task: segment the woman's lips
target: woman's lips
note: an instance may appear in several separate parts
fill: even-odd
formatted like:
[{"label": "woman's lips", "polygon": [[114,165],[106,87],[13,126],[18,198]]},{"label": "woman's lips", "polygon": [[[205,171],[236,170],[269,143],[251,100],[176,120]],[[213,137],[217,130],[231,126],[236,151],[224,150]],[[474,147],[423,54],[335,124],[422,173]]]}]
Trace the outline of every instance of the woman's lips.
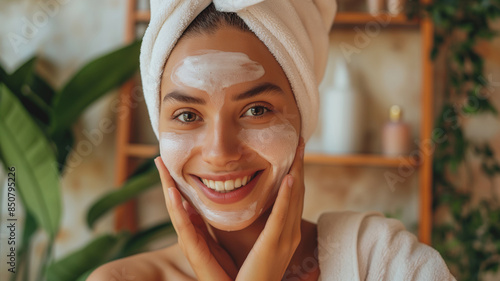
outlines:
[{"label": "woman's lips", "polygon": [[201,189],[205,196],[214,202],[220,204],[229,204],[237,202],[244,198],[252,191],[259,179],[262,174],[263,170],[259,170],[256,174],[251,181],[244,186],[225,193],[218,192],[208,187],[202,182],[200,180],[197,176],[191,175],[191,176],[198,186]]}]

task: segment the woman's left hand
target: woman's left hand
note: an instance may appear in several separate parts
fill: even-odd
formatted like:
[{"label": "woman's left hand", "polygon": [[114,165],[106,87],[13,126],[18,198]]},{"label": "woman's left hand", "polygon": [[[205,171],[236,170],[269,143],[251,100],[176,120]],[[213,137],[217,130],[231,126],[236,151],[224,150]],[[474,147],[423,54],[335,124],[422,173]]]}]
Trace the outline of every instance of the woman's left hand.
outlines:
[{"label": "woman's left hand", "polygon": [[[305,144],[301,136],[295,157],[289,173],[284,179],[282,183],[272,210],[264,228],[244,262],[238,273],[236,280],[246,280],[273,281],[281,280],[301,240],[301,224],[305,190],[304,183],[304,172],[303,168],[304,150]],[[286,181],[292,180],[291,185]]]}]

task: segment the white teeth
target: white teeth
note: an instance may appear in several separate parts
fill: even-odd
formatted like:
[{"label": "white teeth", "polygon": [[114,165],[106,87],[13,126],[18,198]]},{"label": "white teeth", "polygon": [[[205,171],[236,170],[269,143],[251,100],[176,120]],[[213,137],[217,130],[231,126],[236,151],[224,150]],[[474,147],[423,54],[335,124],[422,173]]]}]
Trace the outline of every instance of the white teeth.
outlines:
[{"label": "white teeth", "polygon": [[242,184],[241,179],[239,178],[235,180],[234,183],[234,187],[237,188],[241,186]]},{"label": "white teeth", "polygon": [[201,178],[201,181],[208,187],[219,192],[223,193],[228,192],[246,185],[252,178],[252,176],[245,176],[242,178],[238,178],[233,180],[221,181],[216,181],[204,179]]},{"label": "white teeth", "polygon": [[215,184],[215,188],[217,191],[221,191],[225,190],[224,186],[224,182],[220,181],[216,181]]},{"label": "white teeth", "polygon": [[234,184],[234,180],[227,180],[229,181],[225,181],[224,186],[225,184],[225,190],[228,191],[233,190],[235,188]]}]

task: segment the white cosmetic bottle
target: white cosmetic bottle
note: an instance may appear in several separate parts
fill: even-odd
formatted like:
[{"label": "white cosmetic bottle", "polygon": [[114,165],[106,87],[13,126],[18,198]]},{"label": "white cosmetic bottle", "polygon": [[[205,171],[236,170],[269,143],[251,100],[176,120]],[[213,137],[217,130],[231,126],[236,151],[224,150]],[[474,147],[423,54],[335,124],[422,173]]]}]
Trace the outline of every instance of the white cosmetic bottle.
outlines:
[{"label": "white cosmetic bottle", "polygon": [[322,129],[322,143],[323,151],[333,154],[351,154],[361,152],[363,143],[364,122],[363,121],[363,99],[359,92],[353,84],[345,60],[338,56],[334,59],[331,53],[329,59],[325,77],[320,86],[320,90],[322,99],[321,105]]},{"label": "white cosmetic bottle", "polygon": [[387,7],[390,14],[395,15],[402,14],[400,13],[404,12],[406,1],[404,0],[387,0]]},{"label": "white cosmetic bottle", "polygon": [[368,12],[372,15],[378,15],[382,13],[384,9],[384,0],[367,0],[367,8]]}]

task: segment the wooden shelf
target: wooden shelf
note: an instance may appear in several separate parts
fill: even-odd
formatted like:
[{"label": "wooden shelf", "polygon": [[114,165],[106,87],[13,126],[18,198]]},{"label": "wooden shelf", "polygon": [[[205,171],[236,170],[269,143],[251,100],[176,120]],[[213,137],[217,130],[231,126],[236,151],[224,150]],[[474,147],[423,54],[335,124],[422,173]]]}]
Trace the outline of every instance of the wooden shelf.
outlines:
[{"label": "wooden shelf", "polygon": [[[373,15],[361,12],[338,12],[335,17],[333,28],[351,28],[351,32],[357,31],[351,27],[356,25],[368,32],[375,29],[387,27],[419,29],[422,36],[421,50],[422,56],[422,86],[420,116],[421,114],[420,139],[430,139],[433,126],[433,63],[429,55],[433,45],[433,26],[431,21],[427,18],[408,20],[404,14],[396,15],[385,14]],[[134,165],[133,158],[150,158],[158,154],[158,145],[139,144],[131,143],[130,134],[132,125],[131,108],[131,90],[134,85],[132,80],[123,86],[120,92],[120,104],[126,108],[127,118],[118,118],[116,171],[115,186],[120,186],[129,176]],[[419,240],[429,245],[431,241],[432,219],[432,151],[428,148],[424,148],[421,159],[418,164],[419,206]],[[323,153],[305,153],[305,162],[310,164],[341,165],[389,168],[398,168],[401,164],[408,165],[413,161],[408,157],[386,157],[382,155],[372,154],[342,155],[330,155]],[[137,0],[128,0],[126,31],[126,42],[132,42],[137,36],[137,24],[150,22],[150,10],[137,11]],[[128,230],[134,233],[137,228],[136,206],[133,202],[122,207],[116,212],[115,223],[116,230]],[[426,4],[433,0],[420,0],[419,2]]]},{"label": "wooden shelf", "polygon": [[[357,12],[340,12],[335,16],[334,25],[337,24],[347,25],[362,24],[367,24],[371,22],[376,22],[382,26],[391,25],[399,25],[418,26],[419,23],[418,20],[408,20],[404,14],[394,15],[389,14],[385,13],[377,15],[372,15],[367,13]],[[150,11],[137,11],[135,14],[135,20],[138,22],[149,22],[150,18]]]},{"label": "wooden shelf", "polygon": [[401,165],[407,165],[412,162],[407,156],[395,157],[390,157],[382,155],[374,154],[365,154],[343,155],[338,155],[319,153],[307,153],[306,151],[304,158],[304,163],[309,164],[341,165],[358,166],[364,166],[387,167],[397,167]]},{"label": "wooden shelf", "polygon": [[158,150],[158,145],[137,144],[131,144],[127,145],[126,150],[127,155],[134,157],[145,158],[150,158],[156,155],[158,155],[159,151]]},{"label": "wooden shelf", "polygon": [[135,20],[138,22],[149,22],[150,20],[150,12],[148,11],[137,11],[135,14]]},{"label": "wooden shelf", "polygon": [[397,25],[414,26],[418,26],[419,22],[418,20],[410,20],[403,14],[393,15],[386,13],[381,14],[377,15],[372,15],[367,13],[355,12],[341,12],[336,15],[334,21],[334,27],[338,24],[344,25],[367,24],[373,22],[377,23],[383,27],[387,25]]}]

